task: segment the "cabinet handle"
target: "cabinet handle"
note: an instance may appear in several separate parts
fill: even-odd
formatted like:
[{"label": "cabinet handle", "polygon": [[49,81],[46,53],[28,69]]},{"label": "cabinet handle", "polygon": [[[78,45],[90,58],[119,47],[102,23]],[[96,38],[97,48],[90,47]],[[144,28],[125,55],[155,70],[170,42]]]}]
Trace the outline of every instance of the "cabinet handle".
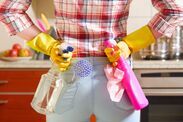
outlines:
[{"label": "cabinet handle", "polygon": [[9,103],[8,102],[8,100],[0,100],[0,105],[5,104]]},{"label": "cabinet handle", "polygon": [[6,80],[0,80],[0,85],[7,84],[9,82]]},{"label": "cabinet handle", "polygon": [[157,72],[155,73],[143,73],[142,72],[141,77],[182,77],[183,76],[183,72]]}]

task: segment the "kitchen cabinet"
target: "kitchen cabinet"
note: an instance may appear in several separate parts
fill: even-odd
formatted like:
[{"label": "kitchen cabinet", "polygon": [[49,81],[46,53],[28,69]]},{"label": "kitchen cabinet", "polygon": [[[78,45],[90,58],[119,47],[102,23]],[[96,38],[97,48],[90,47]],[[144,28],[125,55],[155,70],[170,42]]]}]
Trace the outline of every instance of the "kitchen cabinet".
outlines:
[{"label": "kitchen cabinet", "polygon": [[0,122],[45,122],[45,116],[37,113],[32,109],[30,103],[32,99],[37,86],[40,79],[41,74],[45,73],[49,70],[47,69],[26,69],[22,68],[16,69],[12,68],[14,69],[0,69]]}]

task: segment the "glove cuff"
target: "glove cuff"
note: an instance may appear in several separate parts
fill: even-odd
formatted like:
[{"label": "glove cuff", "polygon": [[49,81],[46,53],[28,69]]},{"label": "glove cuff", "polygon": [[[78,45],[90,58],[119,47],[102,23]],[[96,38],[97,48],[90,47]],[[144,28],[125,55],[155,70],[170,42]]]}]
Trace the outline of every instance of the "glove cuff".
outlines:
[{"label": "glove cuff", "polygon": [[39,52],[41,52],[47,55],[50,55],[52,48],[53,48],[60,44],[60,42],[51,37],[49,34],[43,33],[39,33],[38,35],[31,40],[27,41],[27,45],[33,49]]},{"label": "glove cuff", "polygon": [[117,45],[123,53],[123,55],[125,59],[128,58],[131,53],[131,49],[130,51],[129,46],[123,41],[121,41],[117,43]]},{"label": "glove cuff", "polygon": [[144,48],[155,42],[156,39],[155,38],[149,27],[147,25],[134,32],[130,34],[123,38],[123,41],[126,42],[129,47],[131,51],[132,52],[136,52],[143,48]]}]

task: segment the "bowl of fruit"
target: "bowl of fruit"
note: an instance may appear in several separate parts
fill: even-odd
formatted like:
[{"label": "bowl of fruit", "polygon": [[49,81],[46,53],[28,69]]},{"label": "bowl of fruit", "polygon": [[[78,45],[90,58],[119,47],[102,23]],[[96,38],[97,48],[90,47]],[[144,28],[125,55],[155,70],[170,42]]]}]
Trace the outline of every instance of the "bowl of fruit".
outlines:
[{"label": "bowl of fruit", "polygon": [[16,43],[14,44],[13,44],[11,49],[5,50],[0,52],[0,59],[4,61],[15,61],[24,60],[28,60],[32,59],[32,54],[31,50],[27,48],[23,48],[20,44]]}]

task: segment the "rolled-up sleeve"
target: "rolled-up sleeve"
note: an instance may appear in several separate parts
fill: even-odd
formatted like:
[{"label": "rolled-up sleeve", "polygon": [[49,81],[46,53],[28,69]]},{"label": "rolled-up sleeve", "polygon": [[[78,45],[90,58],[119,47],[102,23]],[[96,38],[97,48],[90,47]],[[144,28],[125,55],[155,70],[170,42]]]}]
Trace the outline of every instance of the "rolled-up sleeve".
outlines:
[{"label": "rolled-up sleeve", "polygon": [[20,32],[24,30],[25,29],[29,28],[33,23],[30,18],[27,14],[26,12],[30,5],[32,0],[2,0],[4,1],[0,1],[0,21],[4,24],[8,31],[10,35],[14,35],[18,32]]},{"label": "rolled-up sleeve", "polygon": [[172,33],[174,32],[176,27],[179,25],[183,24],[183,0],[152,0],[153,5],[159,12],[152,18],[148,24],[151,28],[160,33],[166,36],[171,37]]}]

